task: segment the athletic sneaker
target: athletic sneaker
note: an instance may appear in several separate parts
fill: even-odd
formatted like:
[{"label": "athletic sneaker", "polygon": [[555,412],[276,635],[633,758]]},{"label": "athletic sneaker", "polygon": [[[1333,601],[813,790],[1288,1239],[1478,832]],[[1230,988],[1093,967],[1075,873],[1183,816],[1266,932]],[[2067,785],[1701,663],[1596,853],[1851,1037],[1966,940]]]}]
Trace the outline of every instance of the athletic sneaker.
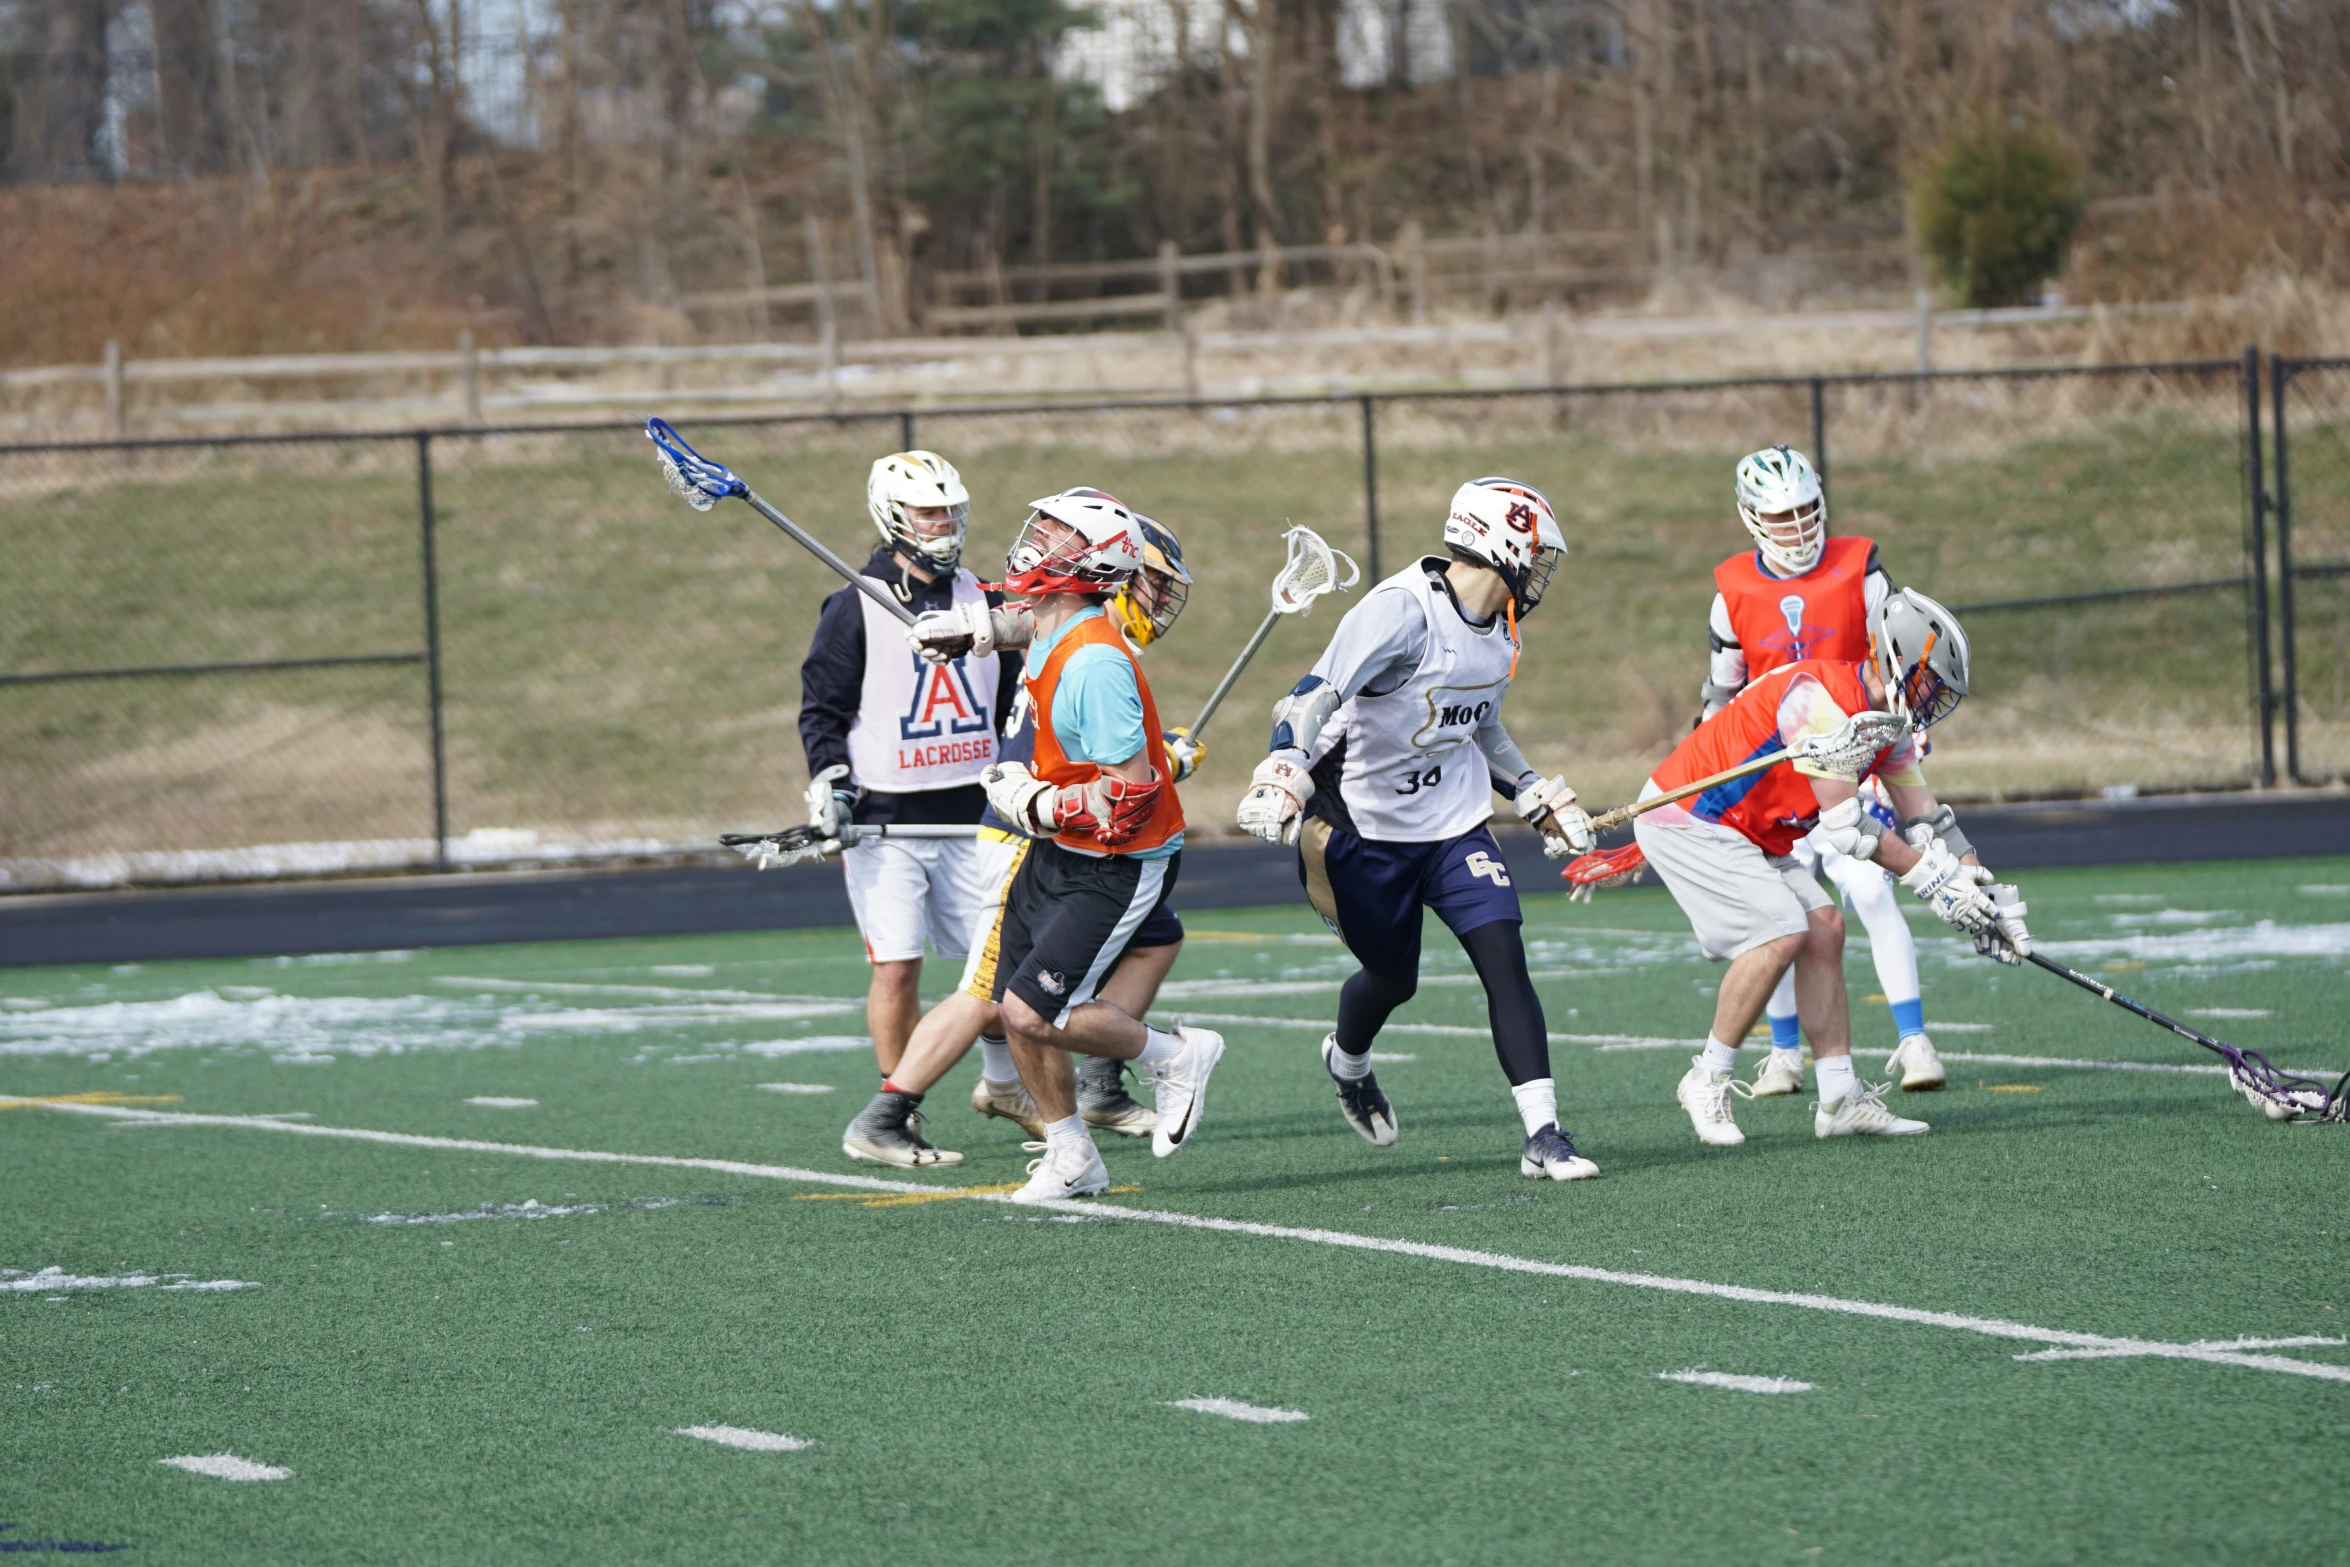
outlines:
[{"label": "athletic sneaker", "polygon": [[1105,1165],[1090,1138],[1079,1138],[1056,1146],[1046,1144],[1042,1156],[1028,1163],[1029,1181],[1009,1198],[1014,1204],[1038,1204],[1104,1193],[1109,1183]]},{"label": "athletic sneaker", "polygon": [[1755,1073],[1749,1096],[1755,1098],[1785,1096],[1800,1093],[1804,1086],[1804,1057],[1801,1049],[1787,1050],[1772,1048]]},{"label": "athletic sneaker", "polygon": [[878,1093],[846,1129],[842,1150],[852,1160],[912,1168],[936,1165],[959,1165],[963,1160],[963,1153],[936,1148],[924,1139],[918,1108],[922,1095],[885,1091]]},{"label": "athletic sneaker", "polygon": [[1086,1126],[1123,1136],[1138,1137],[1149,1135],[1156,1121],[1155,1112],[1133,1099],[1125,1087],[1126,1062],[1100,1057],[1079,1057],[1076,1072],[1076,1104]]},{"label": "athletic sneaker", "polygon": [[1833,1104],[1815,1104],[1815,1136],[1820,1139],[1854,1135],[1902,1136],[1922,1134],[1931,1130],[1927,1122],[1898,1117],[1884,1107],[1883,1098],[1891,1084],[1860,1085]]},{"label": "athletic sneaker", "polygon": [[1570,1139],[1555,1123],[1543,1127],[1527,1138],[1522,1151],[1520,1167],[1521,1175],[1527,1178],[1566,1181],[1596,1177],[1600,1171],[1594,1162],[1578,1153]]},{"label": "athletic sneaker", "polygon": [[1888,1063],[1888,1073],[1900,1073],[1899,1085],[1904,1092],[1938,1091],[1945,1087],[1946,1077],[1943,1066],[1928,1037],[1920,1033],[1903,1037]]},{"label": "athletic sneaker", "polygon": [[1321,1058],[1335,1086],[1340,1108],[1348,1123],[1363,1138],[1374,1146],[1383,1147],[1394,1144],[1398,1134],[1397,1120],[1391,1103],[1376,1082],[1375,1074],[1367,1073],[1361,1078],[1352,1080],[1340,1077],[1335,1069],[1336,1040],[1334,1032],[1326,1037],[1321,1046]]},{"label": "athletic sneaker", "polygon": [[972,1110],[984,1117],[1001,1118],[1013,1121],[1034,1139],[1041,1140],[1045,1135],[1044,1119],[1023,1083],[995,1084],[982,1076],[975,1085],[971,1097]]},{"label": "athletic sneaker", "polygon": [[1173,1059],[1152,1068],[1157,1114],[1152,1134],[1154,1156],[1165,1159],[1183,1147],[1202,1117],[1207,1083],[1225,1048],[1221,1035],[1211,1030],[1180,1025],[1174,1030],[1184,1046]]},{"label": "athletic sneaker", "polygon": [[1710,1146],[1738,1146],[1745,1140],[1732,1114],[1731,1098],[1734,1092],[1746,1091],[1746,1085],[1737,1082],[1729,1071],[1715,1072],[1708,1067],[1702,1054],[1692,1058],[1691,1067],[1680,1081],[1676,1091],[1680,1105],[1689,1115],[1701,1143]]}]

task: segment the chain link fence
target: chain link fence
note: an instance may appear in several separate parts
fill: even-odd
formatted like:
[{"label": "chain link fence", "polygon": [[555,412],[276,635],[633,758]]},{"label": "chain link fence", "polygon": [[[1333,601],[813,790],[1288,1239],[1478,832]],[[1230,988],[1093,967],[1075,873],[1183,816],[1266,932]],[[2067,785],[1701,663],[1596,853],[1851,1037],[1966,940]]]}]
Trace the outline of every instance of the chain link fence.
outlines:
[{"label": "chain link fence", "polygon": [[2278,559],[2277,628],[2280,657],[2280,703],[2287,774],[2298,783],[2323,783],[2350,778],[2350,360],[2279,360],[2271,361],[2270,389],[2275,431],[2275,530]]},{"label": "chain link fence", "polygon": [[[666,496],[640,429],[463,429],[377,436],[0,449],[0,541],[19,565],[19,607],[0,627],[0,886],[27,887],[658,853],[707,846],[716,831],[781,825],[801,812],[797,669],[819,604],[839,581],[742,506],[695,513]],[[1287,524],[1311,525],[1376,577],[1438,547],[1446,500],[1463,478],[1501,471],[1541,485],[1557,505],[1572,553],[1526,636],[1510,726],[1537,764],[1566,771],[1588,799],[1627,798],[1695,716],[1713,565],[1746,542],[1729,497],[1737,459],[1781,439],[1824,457],[1834,529],[1878,538],[1889,571],[1965,611],[1977,654],[1976,694],[1941,731],[1930,772],[1957,798],[2244,786],[2263,781],[2259,557],[2248,541],[2249,363],[2222,361],[2099,369],[692,421],[686,435],[853,562],[877,543],[862,501],[871,458],[916,443],[955,461],[975,496],[970,563],[988,575],[1032,498],[1081,483],[1108,489],[1178,530],[1197,582],[1182,624],[1146,658],[1167,721],[1187,720],[1260,618]],[[1220,828],[1262,746],[1265,709],[1311,664],[1346,601],[1278,627],[1219,717],[1188,803],[1204,829]],[[2314,438],[2293,449],[2295,471],[2329,461]],[[2333,386],[2308,366],[2294,396]],[[2350,482],[2350,440],[2330,458]]]}]

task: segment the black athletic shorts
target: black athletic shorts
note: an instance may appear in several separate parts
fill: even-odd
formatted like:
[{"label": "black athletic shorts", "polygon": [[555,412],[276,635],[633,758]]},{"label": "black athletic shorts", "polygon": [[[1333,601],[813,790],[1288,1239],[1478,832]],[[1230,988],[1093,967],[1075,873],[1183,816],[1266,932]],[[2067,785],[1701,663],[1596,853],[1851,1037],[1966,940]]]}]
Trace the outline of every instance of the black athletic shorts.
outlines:
[{"label": "black athletic shorts", "polygon": [[1151,860],[1119,855],[1097,857],[1074,853],[1048,839],[1031,845],[1012,878],[998,925],[992,999],[1015,993],[1034,1010],[1060,1027],[1070,1010],[1092,999],[1177,879],[1182,853]]}]

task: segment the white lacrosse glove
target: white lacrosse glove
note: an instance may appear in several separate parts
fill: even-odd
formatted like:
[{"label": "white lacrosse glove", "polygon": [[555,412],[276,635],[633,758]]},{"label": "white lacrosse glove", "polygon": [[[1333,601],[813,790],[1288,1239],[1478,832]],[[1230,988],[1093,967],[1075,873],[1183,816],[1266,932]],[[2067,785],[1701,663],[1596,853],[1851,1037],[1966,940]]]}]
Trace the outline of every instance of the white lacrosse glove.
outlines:
[{"label": "white lacrosse glove", "polygon": [[1972,934],[1990,927],[1996,919],[1993,903],[1982,887],[1980,868],[1964,865],[1937,840],[1920,848],[1918,862],[1898,880],[1930,906],[1937,917],[1953,927]]},{"label": "white lacrosse glove", "polygon": [[1295,844],[1302,826],[1302,812],[1315,790],[1307,769],[1277,754],[1269,756],[1252,772],[1251,788],[1238,807],[1237,824],[1245,831],[1270,843]]},{"label": "white lacrosse glove", "polygon": [[1595,844],[1589,816],[1577,802],[1576,792],[1560,777],[1540,778],[1530,773],[1519,783],[1514,804],[1517,814],[1542,834],[1545,858],[1556,860],[1590,851]]},{"label": "white lacrosse glove", "polygon": [[980,777],[989,804],[1015,829],[1033,837],[1052,837],[1057,830],[1057,814],[1052,807],[1056,787],[1036,777],[1025,763],[1015,761],[989,765]]},{"label": "white lacrosse glove", "polygon": [[853,787],[834,787],[839,781],[847,778],[850,770],[845,764],[834,764],[823,769],[814,776],[804,795],[810,814],[810,821],[830,844],[830,849],[822,852],[836,852],[840,846],[837,841],[849,823],[858,793]]},{"label": "white lacrosse glove", "polygon": [[[1978,953],[2010,966],[2020,966],[2032,953],[2032,940],[2024,921],[2029,908],[2017,886],[1987,881],[1984,886],[1993,910],[1993,923],[1974,933],[1974,945]],[[1986,877],[1991,873],[1977,868],[1978,877]]]},{"label": "white lacrosse glove", "polygon": [[923,612],[903,634],[919,656],[941,666],[965,656],[984,657],[1003,650],[1025,648],[1034,637],[1033,613],[1025,603],[993,609],[983,601],[971,601],[947,609]]},{"label": "white lacrosse glove", "polygon": [[1194,774],[1206,753],[1205,744],[1192,739],[1187,729],[1177,728],[1163,736],[1172,771],[1171,781],[1179,785]]}]

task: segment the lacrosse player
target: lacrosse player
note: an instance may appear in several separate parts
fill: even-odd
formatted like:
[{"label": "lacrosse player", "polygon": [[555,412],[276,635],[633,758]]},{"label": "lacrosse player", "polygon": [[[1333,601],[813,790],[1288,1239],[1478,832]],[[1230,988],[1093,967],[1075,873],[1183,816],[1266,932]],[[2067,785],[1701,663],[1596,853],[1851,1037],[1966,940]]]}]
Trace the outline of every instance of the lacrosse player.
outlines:
[{"label": "lacrosse player", "polygon": [[[1045,1123],[1018,1074],[993,995],[998,921],[1019,846],[1028,840],[990,807],[981,820],[980,846],[989,892],[958,989],[922,1016],[896,1069],[844,1134],[843,1150],[853,1159],[912,1167],[960,1163],[963,1155],[928,1144],[915,1117],[923,1097],[977,1042],[983,1066],[971,1100],[975,1113],[1012,1120],[1034,1138],[1045,1138]],[[1190,583],[1176,536],[1154,520],[1136,515],[1144,539],[1143,566],[1109,603],[1108,614],[1138,653],[1168,633],[1187,600]],[[1000,607],[983,604],[925,613],[905,635],[922,656],[937,663],[971,655],[974,645],[1025,649],[1035,632],[1029,605],[1016,603]],[[1102,989],[1102,996],[1132,1017],[1143,1017],[1181,950],[1183,928],[1162,894]],[[1075,1064],[1078,1112],[1088,1126],[1128,1136],[1148,1136],[1156,1115],[1126,1093],[1123,1061],[1086,1056]],[[1034,730],[1027,703],[1016,701],[998,752],[1003,761],[1034,762]],[[1205,752],[1177,730],[1167,738],[1174,779],[1180,784]]]},{"label": "lacrosse player", "polygon": [[[1842,959],[1843,919],[1791,850],[1814,831],[1832,851],[1895,876],[1946,922],[1974,936],[1977,951],[2017,964],[2031,952],[2025,905],[2014,888],[1992,883],[1946,806],[1938,804],[1919,769],[1922,735],[1968,692],[1968,643],[1954,616],[1921,593],[1895,589],[1870,611],[1862,659],[1806,658],[1756,678],[1682,742],[1654,772],[1642,797],[1651,798],[1814,737],[1833,735],[1864,711],[1896,714],[1903,727],[1890,744],[1868,742],[1829,759],[1791,758],[1636,818],[1635,839],[1686,915],[1707,958],[1730,965],[1719,986],[1711,1034],[1676,1090],[1702,1144],[1726,1147],[1744,1142],[1731,1110],[1732,1092],[1754,1092],[1732,1078],[1736,1048],[1790,966],[1818,1071],[1815,1136],[1920,1134],[1928,1124],[1895,1116],[1881,1102],[1889,1085],[1861,1085],[1852,1067]],[[1860,804],[1860,785],[1871,776],[1881,780],[1896,810],[1914,824],[1904,835],[1890,832]]]},{"label": "lacrosse player", "polygon": [[[1742,459],[1735,473],[1736,508],[1755,544],[1715,568],[1716,593],[1709,617],[1710,668],[1701,693],[1704,718],[1716,714],[1749,682],[1778,667],[1812,657],[1852,662],[1866,658],[1868,620],[1893,590],[1871,539],[1828,535],[1822,482],[1802,453],[1780,444]],[[1884,870],[1839,853],[1815,833],[1792,849],[1807,871],[1824,873],[1868,929],[1871,955],[1895,1024],[1896,1047],[1888,1068],[1906,1092],[1940,1090],[1945,1072],[1926,1032],[1914,941]],[[1794,1094],[1803,1089],[1803,1056],[1792,968],[1765,1007],[1773,1046],[1752,1081],[1754,1097]],[[1896,825],[1880,786],[1862,790],[1862,804],[1886,826]]]},{"label": "lacrosse player", "polygon": [[1108,1175],[1077,1106],[1070,1053],[1135,1063],[1151,1073],[1155,1089],[1153,1153],[1164,1158],[1181,1149],[1199,1123],[1209,1077],[1225,1049],[1220,1035],[1205,1029],[1157,1030],[1103,994],[1103,986],[1179,875],[1184,820],[1154,699],[1125,637],[1105,609],[1142,568],[1145,536],[1136,515],[1101,490],[1077,488],[1037,501],[1007,557],[1005,588],[1030,600],[1033,634],[1023,661],[1022,682],[1032,718],[1034,760],[997,762],[983,775],[988,802],[1025,839],[991,935],[989,992],[1009,1033],[1015,1063],[1043,1124],[1045,1148],[1013,1201],[1033,1204],[1105,1191]]},{"label": "lacrosse player", "polygon": [[1445,554],[1427,556],[1375,586],[1344,616],[1322,657],[1276,708],[1271,747],[1238,811],[1239,825],[1259,838],[1299,845],[1301,879],[1316,910],[1362,966],[1341,988],[1335,1029],[1321,1044],[1321,1056],[1348,1124],[1375,1147],[1397,1140],[1397,1114],[1370,1069],[1372,1043],[1391,1013],[1417,991],[1423,909],[1433,908],[1466,950],[1485,989],[1496,1050],[1523,1122],[1522,1175],[1568,1181],[1598,1173],[1559,1128],[1543,1008],[1528,975],[1518,897],[1487,824],[1497,788],[1542,835],[1551,858],[1591,848],[1590,821],[1561,777],[1545,778],[1528,765],[1500,722],[1500,707],[1519,663],[1518,617],[1537,606],[1566,547],[1551,507],[1537,489],[1505,478],[1481,478],[1458,488],[1444,526]]},{"label": "lacrosse player", "polygon": [[[1016,688],[1017,654],[979,652],[939,664],[916,657],[900,639],[901,625],[864,594],[846,586],[825,601],[801,672],[800,732],[809,766],[811,819],[829,835],[852,823],[976,824],[986,804],[980,776],[998,755],[997,740]],[[845,880],[871,969],[866,1017],[883,1079],[897,1066],[919,1014],[918,985],[926,935],[941,957],[960,962],[987,904],[986,867],[977,841],[863,839],[841,851]],[[935,454],[910,450],[874,462],[867,486],[868,510],[883,540],[863,569],[917,613],[1000,604],[960,562],[967,531],[970,496],[954,468]]]}]

